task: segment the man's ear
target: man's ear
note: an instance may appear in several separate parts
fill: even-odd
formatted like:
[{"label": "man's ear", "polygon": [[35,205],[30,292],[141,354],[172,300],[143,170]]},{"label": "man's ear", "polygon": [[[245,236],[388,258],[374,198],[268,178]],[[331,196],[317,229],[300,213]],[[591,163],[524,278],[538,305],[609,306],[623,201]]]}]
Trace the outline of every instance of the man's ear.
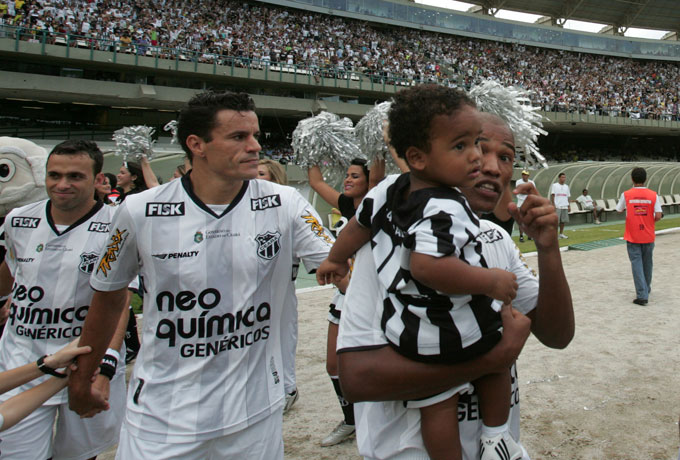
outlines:
[{"label": "man's ear", "polygon": [[100,171],[95,177],[95,182],[94,180],[95,185],[99,186],[103,184],[105,180],[106,177],[103,172],[102,174]]},{"label": "man's ear", "polygon": [[422,171],[426,167],[429,155],[417,147],[412,146],[407,149],[405,153],[405,158],[411,170]]},{"label": "man's ear", "polygon": [[187,147],[191,150],[193,157],[205,157],[203,152],[205,144],[204,140],[200,137],[194,134],[190,134],[186,139],[186,143]]}]

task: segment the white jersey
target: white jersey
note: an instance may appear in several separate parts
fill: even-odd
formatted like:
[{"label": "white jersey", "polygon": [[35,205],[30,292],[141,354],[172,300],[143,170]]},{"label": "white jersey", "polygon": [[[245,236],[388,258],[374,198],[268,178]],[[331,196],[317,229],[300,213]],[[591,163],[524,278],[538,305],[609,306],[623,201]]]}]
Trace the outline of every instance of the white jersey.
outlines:
[{"label": "white jersey", "polygon": [[553,183],[550,190],[550,195],[554,195],[554,206],[559,209],[568,209],[569,207],[570,190],[568,184]]},{"label": "white jersey", "polygon": [[[109,226],[115,210],[98,202],[87,215],[66,229],[59,231],[51,218],[49,201],[45,200],[12,210],[5,220],[6,241],[8,252],[5,260],[14,280],[11,296],[10,314],[0,344],[0,372],[35,361],[44,354],[52,354],[79,336],[94,292],[89,285],[89,277],[96,266],[99,254],[108,241]],[[47,376],[28,383],[9,393],[3,394],[4,399],[34,386],[45,380]],[[67,394],[62,391],[50,399],[47,404],[60,404],[67,401]]]},{"label": "white jersey", "polygon": [[[403,401],[355,403],[354,407],[356,420],[357,442],[360,454],[367,458],[384,459],[428,459],[420,431],[420,409],[405,408]],[[374,349],[388,344],[380,324],[382,313],[382,295],[370,247],[366,245],[357,254],[353,276],[347,291],[344,310],[341,320],[337,342],[338,353]],[[480,224],[483,255],[490,267],[505,269],[516,274],[519,288],[512,306],[525,314],[535,308],[538,295],[538,280],[533,271],[527,266],[515,244],[505,230],[491,222],[481,219]],[[482,424],[477,394],[459,396],[459,428],[464,460],[475,460],[479,458],[479,442]],[[510,428],[513,438],[519,441],[519,390],[516,370],[514,366],[511,371],[512,381]],[[529,460],[526,454],[523,460]]]},{"label": "white jersey", "polygon": [[293,188],[259,180],[247,181],[231,204],[218,215],[193,193],[189,174],[181,179],[126,198],[119,208],[111,227],[110,241],[90,282],[95,289],[109,291],[124,288],[139,272],[145,288],[144,326],[142,344],[130,382],[126,423],[142,439],[166,443],[203,441],[242,430],[280,410],[284,398],[280,342],[281,316],[288,298],[285,294],[291,287],[293,256],[301,258],[307,269],[315,269],[326,257],[332,242],[311,205]]},{"label": "white jersey", "polygon": [[[526,194],[517,194],[517,207],[521,207],[525,200],[528,195]],[[525,181],[522,177],[515,182],[515,187],[529,183],[533,184],[535,187],[535,184],[533,180],[527,180]]]},{"label": "white jersey", "polygon": [[373,255],[384,297],[383,327],[387,338],[401,354],[417,361],[446,363],[461,362],[485,353],[495,346],[501,337],[500,303],[484,295],[450,295],[425,286],[412,276],[410,270],[411,253],[416,252],[437,258],[449,256],[458,258],[473,266],[487,267],[481,250],[479,219],[470,209],[466,199],[458,189],[448,187],[426,188],[411,192],[407,199],[403,199],[410,186],[410,174],[390,175],[367,194],[356,212],[358,223],[370,229]]}]

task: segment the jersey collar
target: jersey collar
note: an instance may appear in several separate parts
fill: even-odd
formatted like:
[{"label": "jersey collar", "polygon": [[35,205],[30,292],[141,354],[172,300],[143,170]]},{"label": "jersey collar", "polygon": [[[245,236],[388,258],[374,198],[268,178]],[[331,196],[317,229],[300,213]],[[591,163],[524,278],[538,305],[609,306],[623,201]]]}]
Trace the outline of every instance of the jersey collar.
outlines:
[{"label": "jersey collar", "polygon": [[58,231],[56,224],[55,224],[51,214],[51,200],[48,200],[46,204],[46,218],[49,225],[54,232],[56,234],[60,236],[79,226],[79,225],[88,220],[101,209],[104,205],[101,201],[97,200],[92,208],[83,216],[78,220],[72,224],[62,232]]},{"label": "jersey collar", "polygon": [[238,193],[224,211],[219,215],[217,214],[196,195],[193,189],[193,186],[190,177],[191,171],[190,171],[180,179],[183,187],[193,202],[201,209],[218,219],[229,213],[241,200],[245,194],[249,184],[249,180],[244,180],[241,188]]}]

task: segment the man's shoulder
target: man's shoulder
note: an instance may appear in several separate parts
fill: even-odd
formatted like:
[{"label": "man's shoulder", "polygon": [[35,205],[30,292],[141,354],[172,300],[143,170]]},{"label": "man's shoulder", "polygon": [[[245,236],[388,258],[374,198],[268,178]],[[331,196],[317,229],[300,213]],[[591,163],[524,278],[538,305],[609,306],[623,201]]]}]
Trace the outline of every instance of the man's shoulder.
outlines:
[{"label": "man's shoulder", "polygon": [[41,214],[44,210],[46,205],[49,200],[45,199],[37,202],[31,203],[14,209],[7,214],[6,219],[6,223],[13,217],[28,215],[34,215]]}]

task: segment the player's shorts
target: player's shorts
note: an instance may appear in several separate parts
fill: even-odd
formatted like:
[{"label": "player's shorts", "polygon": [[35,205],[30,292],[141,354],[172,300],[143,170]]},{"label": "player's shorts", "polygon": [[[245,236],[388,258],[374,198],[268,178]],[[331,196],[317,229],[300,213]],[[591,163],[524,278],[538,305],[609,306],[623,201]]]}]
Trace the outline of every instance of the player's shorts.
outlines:
[{"label": "player's shorts", "polygon": [[562,208],[555,209],[558,216],[559,223],[568,223],[569,221],[569,216],[568,209]]},{"label": "player's shorts", "polygon": [[[126,405],[126,392],[124,372],[118,372],[111,382],[109,403],[111,408],[91,418],[82,418],[68,408],[68,403],[57,405],[43,405],[19,423],[0,434],[0,459],[25,460],[47,459],[51,457],[55,460],[85,460],[95,456],[113,446],[117,443]],[[57,421],[53,439],[55,416]]]},{"label": "player's shorts", "polygon": [[474,386],[470,382],[457,386],[438,394],[421,399],[405,401],[405,407],[410,408],[421,408],[431,406],[448,399],[457,394],[463,394],[468,393],[472,394],[474,390]]},{"label": "player's shorts", "polygon": [[199,460],[243,459],[254,460],[283,460],[282,418],[282,408],[268,417],[241,431],[208,440],[182,443],[162,443],[139,438],[127,429],[127,424],[123,424],[115,460],[134,460],[145,459],[164,460],[168,459]]},{"label": "player's shorts", "polygon": [[329,306],[329,310],[328,321],[339,326],[341,314],[344,301],[345,295],[338,290],[337,289],[334,295]]}]

